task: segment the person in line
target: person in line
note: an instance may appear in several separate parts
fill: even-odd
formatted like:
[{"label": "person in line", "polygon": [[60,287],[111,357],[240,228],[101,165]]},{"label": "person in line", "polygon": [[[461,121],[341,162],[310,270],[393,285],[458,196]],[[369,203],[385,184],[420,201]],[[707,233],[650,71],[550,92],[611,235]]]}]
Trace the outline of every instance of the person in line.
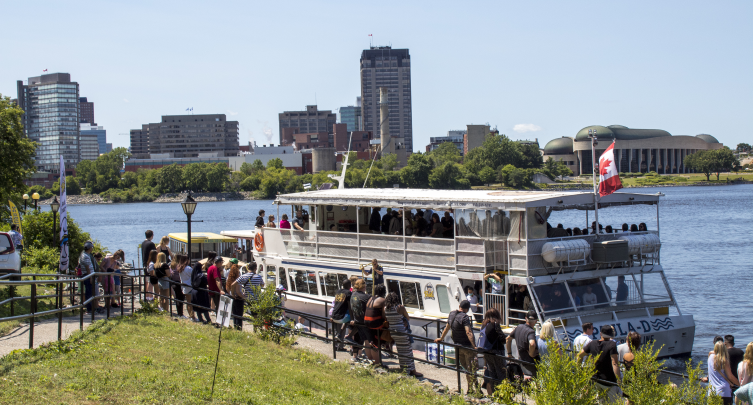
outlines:
[{"label": "person in line", "polygon": [[344,350],[344,337],[346,330],[345,325],[349,323],[351,319],[350,314],[350,300],[352,295],[351,288],[351,280],[345,280],[342,285],[340,290],[335,293],[334,303],[330,319],[333,323],[334,330],[334,334],[340,341],[338,348],[338,350]]},{"label": "person in line", "polygon": [[[93,293],[94,303],[93,305],[97,314],[102,314],[105,312],[104,307],[100,307],[100,297],[105,293],[100,291],[100,287],[104,284],[99,280],[104,276],[100,276],[102,275],[94,277],[94,288]],[[103,272],[102,263],[103,254],[99,252],[94,254],[95,263],[97,264],[97,272]]]},{"label": "person in line", "polygon": [[626,276],[622,275],[618,277],[618,282],[616,298],[616,304],[626,304],[629,296],[629,288],[625,281],[625,277]]},{"label": "person in line", "polygon": [[471,310],[474,315],[474,320],[477,322],[482,322],[483,318],[483,306],[479,304],[479,298],[474,289],[473,286],[468,286],[466,290],[466,299],[470,302],[471,306]]},{"label": "person in line", "polygon": [[592,341],[592,337],[594,330],[593,323],[587,322],[582,324],[582,333],[575,338],[573,344],[574,352],[579,353],[585,345]]},{"label": "person in line", "polygon": [[[739,382],[740,387],[743,387],[748,384],[753,383],[753,341],[747,345],[745,352],[743,360],[739,364],[737,368],[737,374]],[[738,405],[750,405],[752,401],[748,401],[740,403],[742,400],[738,399]]]},{"label": "person in line", "polygon": [[400,216],[398,210],[393,210],[391,213],[391,217],[389,227],[389,235],[402,235],[403,231],[403,224]]},{"label": "person in line", "polygon": [[[159,279],[155,276],[154,272],[158,254],[157,249],[150,251],[148,259],[147,273],[148,277],[148,284],[151,289],[154,293],[159,294],[158,288],[158,283]],[[154,297],[151,298],[146,300],[152,304],[154,301]],[[146,290],[149,291],[149,288]]]},{"label": "person in line", "polygon": [[549,352],[549,346],[550,340],[553,340],[555,332],[554,327],[551,321],[547,321],[542,324],[539,336],[537,339],[537,348],[540,356],[547,355]]},{"label": "person in line", "polygon": [[386,328],[385,302],[386,288],[384,284],[375,285],[374,291],[374,295],[367,301],[364,316],[364,325],[369,328],[371,332],[370,337],[372,355],[374,363],[378,366],[382,365],[380,348],[381,344],[381,332]]},{"label": "person in line", "polygon": [[440,222],[443,229],[442,233],[442,237],[447,238],[453,238],[454,236],[455,223],[453,218],[451,215],[450,211],[445,211],[444,215]]},{"label": "person in line", "polygon": [[280,229],[291,229],[291,225],[289,221],[288,220],[288,216],[287,214],[283,214],[280,221],[279,226]]},{"label": "person in line", "polygon": [[728,350],[724,342],[718,341],[714,344],[714,349],[707,360],[708,368],[709,386],[721,397],[724,405],[733,404],[732,397],[732,392],[731,385],[739,386],[739,381],[732,372],[729,359]]},{"label": "person in line", "polygon": [[[370,360],[375,361],[380,354],[375,350],[371,350],[370,346],[372,341],[374,340],[371,331],[365,324],[366,305],[372,296],[366,293],[366,282],[362,279],[357,279],[352,288],[356,290],[352,292],[350,305],[351,317],[351,324],[357,331],[356,343],[365,346],[364,352]],[[353,360],[357,359],[361,349],[354,348],[353,353]]]},{"label": "person in line", "polygon": [[204,266],[196,265],[193,269],[191,275],[191,286],[194,291],[192,298],[192,302],[194,311],[197,316],[199,321],[205,324],[211,323],[211,319],[209,315],[210,305],[210,299],[207,291],[208,285],[206,270],[209,266],[216,256],[216,252],[209,252],[209,257]]},{"label": "person in line", "polygon": [[404,333],[410,333],[405,326],[406,322],[409,322],[410,317],[405,308],[401,303],[400,298],[395,292],[390,292],[387,296],[385,300],[384,312],[391,329],[399,333],[390,334],[396,345],[398,355],[398,360],[402,370],[409,375],[419,378],[424,375],[416,371],[415,365],[413,359],[402,356],[413,356],[410,338]]},{"label": "person in line", "polygon": [[158,280],[157,286],[155,287],[159,296],[159,307],[160,311],[168,311],[168,298],[170,295],[170,284],[169,280],[170,270],[170,266],[167,261],[167,257],[165,253],[160,252],[157,255],[156,261],[153,266],[153,274]]},{"label": "person in line", "polygon": [[178,263],[178,265],[176,269],[179,274],[181,282],[180,287],[186,303],[186,308],[191,320],[194,322],[198,322],[192,306],[191,304],[194,291],[191,285],[191,276],[193,269],[190,265],[187,255],[179,254],[175,256]]},{"label": "person in line", "polygon": [[224,295],[221,284],[221,272],[223,268],[224,259],[220,256],[217,256],[207,270],[207,275],[208,287],[210,291],[211,308],[216,311],[219,305],[220,296]]},{"label": "person in line", "polygon": [[486,371],[484,381],[484,385],[487,390],[487,395],[492,395],[498,384],[506,378],[506,368],[505,360],[499,356],[505,356],[505,344],[507,337],[501,329],[502,319],[500,312],[495,308],[490,308],[484,315],[483,322],[480,329],[484,331],[486,340],[491,348],[484,353],[484,361],[486,365]]},{"label": "person in line", "polygon": [[435,238],[441,238],[443,234],[443,227],[440,221],[438,214],[434,213],[433,213],[431,217],[431,231],[427,236]]},{"label": "person in line", "polygon": [[[444,339],[448,332],[452,331],[452,339],[455,345],[463,346],[456,349],[456,354],[461,366],[470,374],[466,374],[468,386],[468,392],[471,392],[473,386],[478,388],[478,381],[475,375],[477,368],[476,349],[475,340],[470,318],[467,314],[471,306],[470,301],[464,300],[460,302],[458,309],[453,311],[449,314],[446,326],[442,332],[441,336],[435,339],[435,343],[441,343]],[[473,349],[474,351],[468,350],[463,348]]]},{"label": "person in line", "polygon": [[296,230],[300,231],[304,231],[306,229],[304,228],[305,224],[304,217],[301,210],[300,209],[296,211],[296,214],[292,223],[293,228]]},{"label": "person in line", "polygon": [[242,330],[242,324],[243,310],[245,303],[243,295],[238,293],[240,291],[233,291],[233,285],[241,275],[239,265],[236,263],[232,263],[225,282],[225,288],[233,299],[231,311],[233,318],[234,327],[238,330]]},{"label": "person in line", "polygon": [[518,325],[506,339],[506,345],[507,353],[512,353],[512,342],[515,341],[518,354],[519,360],[533,364],[521,364],[522,368],[525,375],[533,377],[537,375],[536,363],[540,360],[534,328],[538,319],[535,311],[529,310],[525,317],[525,323]]},{"label": "person in line", "polygon": [[[254,290],[254,286],[263,286],[263,284],[259,284],[259,280],[254,279],[258,276],[256,268],[251,267],[249,272],[241,275],[231,284],[231,289],[234,299],[232,311],[234,315],[242,316],[245,303],[256,298],[256,291]],[[242,329],[242,318],[234,318],[234,326],[238,329]],[[255,316],[256,314],[252,312],[251,315]]]},{"label": "person in line", "polygon": [[372,295],[375,294],[375,289],[377,285],[384,285],[384,274],[382,266],[378,264],[377,258],[373,258],[371,264],[371,269],[367,271],[363,265],[361,268],[362,274],[365,279],[373,276],[372,291]]},{"label": "person in line", "polygon": [[169,290],[170,296],[175,298],[168,301],[168,305],[171,307],[174,301],[176,308],[175,318],[188,319],[184,316],[183,307],[183,301],[185,297],[182,293],[180,281],[180,276],[177,270],[178,264],[177,255],[175,260],[173,260],[169,265],[170,269],[169,272],[170,286]]},{"label": "person in line", "polygon": [[381,234],[381,222],[380,207],[373,207],[369,222],[369,229],[372,233],[377,234]]},{"label": "person in line", "polygon": [[641,335],[634,331],[632,331],[627,334],[626,342],[617,346],[618,356],[618,363],[622,366],[620,370],[623,378],[625,373],[633,367],[635,357],[634,353],[640,349],[641,343]]},{"label": "person in line", "polygon": [[269,215],[268,217],[268,221],[265,225],[265,227],[270,228],[276,228],[276,225],[274,221],[275,219],[274,215]]},{"label": "person in line", "polygon": [[733,335],[724,335],[724,342],[728,352],[729,359],[730,365],[733,375],[737,378],[739,378],[737,371],[739,365],[742,361],[745,353],[740,349],[735,347],[735,340]]},{"label": "person in line", "polygon": [[11,239],[16,250],[23,251],[23,238],[22,234],[18,232],[18,228],[16,224],[11,224],[11,228],[9,232],[8,232]]},{"label": "person in line", "polygon": [[[80,253],[79,262],[79,266],[81,269],[81,273],[80,277],[84,277],[90,274],[98,272],[98,266],[93,254],[94,245],[90,240],[84,243],[84,251]],[[88,301],[92,297],[94,285],[94,275],[83,281],[85,297],[85,301]],[[96,306],[92,306],[97,304],[93,300],[86,304],[87,313],[92,313],[93,310],[96,310]]]},{"label": "person in line", "polygon": [[113,298],[107,296],[117,294],[112,274],[115,274],[116,269],[120,269],[119,263],[117,261],[122,250],[116,252],[117,256],[113,254],[109,254],[101,261],[100,268],[102,272],[113,273],[105,275],[99,276],[99,281],[103,287],[105,298],[105,307],[118,307],[117,300],[113,300]]},{"label": "person in line", "polygon": [[258,214],[259,214],[256,218],[255,224],[255,228],[263,228],[264,226],[264,217],[265,211],[262,209],[261,211],[260,209]]},{"label": "person in line", "polygon": [[[156,251],[156,247],[152,240],[154,235],[152,230],[146,230],[145,235],[146,239],[141,243],[142,263],[142,268],[145,269],[145,275],[149,275],[149,271],[148,268],[150,263],[154,263],[150,259],[150,251]],[[145,283],[146,287],[145,299],[150,303],[153,299],[152,293],[154,289],[152,283]],[[156,255],[155,258],[156,261]]]},{"label": "person in line", "polygon": [[[613,340],[615,335],[614,328],[610,325],[603,325],[600,330],[600,339],[592,341],[583,347],[577,357],[581,362],[586,356],[590,355],[596,357],[595,368],[595,376],[599,379],[617,384],[620,384],[620,377],[619,360],[616,342]],[[597,382],[596,385],[606,392],[607,400],[615,402],[621,398],[621,391],[618,385],[604,385]]]},{"label": "person in line", "polygon": [[113,273],[112,278],[114,289],[114,293],[116,296],[111,305],[115,308],[122,306],[122,290],[121,286],[122,284],[121,269],[122,263],[125,262],[123,249],[118,249],[115,253],[111,254],[115,265]]},{"label": "person in line", "polygon": [[169,244],[169,237],[167,236],[163,236],[160,240],[160,244],[156,246],[156,250],[160,253],[164,253],[165,254],[167,259],[166,263],[170,264],[174,258],[173,254],[170,249]]}]

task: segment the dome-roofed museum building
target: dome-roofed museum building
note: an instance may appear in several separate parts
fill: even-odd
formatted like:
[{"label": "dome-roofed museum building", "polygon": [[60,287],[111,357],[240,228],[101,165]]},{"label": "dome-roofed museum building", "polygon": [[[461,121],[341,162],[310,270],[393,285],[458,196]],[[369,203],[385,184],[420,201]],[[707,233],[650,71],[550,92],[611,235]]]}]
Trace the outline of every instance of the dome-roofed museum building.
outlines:
[{"label": "dome-roofed museum building", "polygon": [[601,126],[595,125],[582,128],[574,138],[566,137],[555,139],[547,143],[544,148],[544,160],[551,156],[555,161],[563,161],[576,175],[592,173],[591,143],[589,137],[589,130],[597,135],[598,143],[596,153],[598,157],[615,139],[615,156],[620,172],[646,172],[655,171],[661,174],[693,172],[683,165],[684,157],[700,150],[720,149],[724,146],[713,136],[706,134],[700,134],[695,136],[671,135],[668,131],[653,129],[633,129],[619,125]]}]

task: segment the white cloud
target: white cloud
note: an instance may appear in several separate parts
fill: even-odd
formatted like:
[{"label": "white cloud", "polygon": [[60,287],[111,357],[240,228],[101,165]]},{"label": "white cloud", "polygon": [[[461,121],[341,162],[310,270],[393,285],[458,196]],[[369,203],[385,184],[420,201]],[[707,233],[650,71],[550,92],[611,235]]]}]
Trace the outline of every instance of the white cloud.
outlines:
[{"label": "white cloud", "polygon": [[516,124],[513,128],[514,131],[520,133],[532,132],[536,132],[541,130],[543,129],[539,126],[534,124]]},{"label": "white cloud", "polygon": [[227,111],[230,116],[233,116],[238,115],[238,112],[233,111],[229,110]]},{"label": "white cloud", "polygon": [[129,103],[129,100],[127,99],[123,99],[123,100],[125,103]]}]

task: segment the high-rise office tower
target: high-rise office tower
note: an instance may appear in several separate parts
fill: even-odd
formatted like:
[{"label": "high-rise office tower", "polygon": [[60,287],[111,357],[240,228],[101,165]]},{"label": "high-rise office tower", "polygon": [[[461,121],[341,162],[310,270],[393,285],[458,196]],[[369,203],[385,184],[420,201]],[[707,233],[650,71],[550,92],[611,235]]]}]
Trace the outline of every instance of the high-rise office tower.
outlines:
[{"label": "high-rise office tower", "polygon": [[387,45],[383,47],[372,47],[362,52],[360,63],[362,112],[363,129],[379,135],[381,122],[380,109],[380,87],[388,87],[389,132],[391,137],[402,138],[404,143],[404,150],[413,151],[412,138],[412,115],[411,92],[410,57],[408,49],[393,49]]},{"label": "high-rise office tower", "polygon": [[24,129],[28,137],[38,144],[35,156],[35,165],[38,170],[55,173],[59,172],[59,161],[62,154],[67,169],[73,169],[80,160],[79,140],[80,136],[79,129],[80,108],[79,103],[79,86],[77,82],[72,82],[68,73],[55,73],[34,77],[30,77],[26,85],[21,81],[17,81],[18,103],[25,113],[23,117]]},{"label": "high-rise office tower", "polygon": [[340,107],[339,111],[340,115],[340,123],[347,125],[347,131],[351,132],[354,131],[361,131],[361,106],[348,106],[346,107]]},{"label": "high-rise office tower", "polygon": [[142,125],[142,129],[130,130],[131,146],[131,154],[139,155],[169,154],[173,157],[180,158],[184,157],[215,156],[221,157],[228,156],[237,156],[239,152],[238,130],[239,126],[238,121],[226,121],[226,114],[204,114],[200,115],[176,115],[162,116],[161,122]]},{"label": "high-rise office tower", "polygon": [[[297,133],[303,134],[310,133],[327,132],[328,136],[327,142],[331,145],[334,141],[334,130],[333,126],[337,121],[337,115],[330,110],[318,110],[318,105],[308,105],[305,111],[286,111],[279,114],[279,141],[281,145],[288,145],[292,144],[292,134]],[[282,131],[286,128],[293,128],[298,130]],[[283,135],[283,131],[287,136],[287,140]]]},{"label": "high-rise office tower", "polygon": [[87,123],[93,125],[97,125],[94,117],[94,102],[88,102],[87,97],[79,97],[80,111],[80,123]]}]

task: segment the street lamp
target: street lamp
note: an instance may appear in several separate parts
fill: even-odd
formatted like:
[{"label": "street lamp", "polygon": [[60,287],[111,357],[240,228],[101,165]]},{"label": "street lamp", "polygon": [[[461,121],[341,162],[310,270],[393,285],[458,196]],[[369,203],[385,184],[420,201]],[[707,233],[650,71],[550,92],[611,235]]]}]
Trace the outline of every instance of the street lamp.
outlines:
[{"label": "street lamp", "polygon": [[191,216],[194,214],[197,204],[191,196],[190,190],[186,197],[181,203],[184,214],[187,216],[187,252],[190,264],[192,251],[191,250]]},{"label": "street lamp", "polygon": [[32,198],[34,201],[34,206],[35,210],[38,210],[38,201],[40,197],[38,193],[34,192],[36,193],[33,193]]},{"label": "street lamp", "polygon": [[50,205],[51,210],[53,214],[53,247],[57,246],[56,220],[56,216],[58,212],[60,205],[57,199],[57,196],[55,196],[53,201]]},{"label": "street lamp", "polygon": [[24,213],[26,213],[27,208],[27,204],[29,197],[28,193],[23,195],[24,205]]}]

